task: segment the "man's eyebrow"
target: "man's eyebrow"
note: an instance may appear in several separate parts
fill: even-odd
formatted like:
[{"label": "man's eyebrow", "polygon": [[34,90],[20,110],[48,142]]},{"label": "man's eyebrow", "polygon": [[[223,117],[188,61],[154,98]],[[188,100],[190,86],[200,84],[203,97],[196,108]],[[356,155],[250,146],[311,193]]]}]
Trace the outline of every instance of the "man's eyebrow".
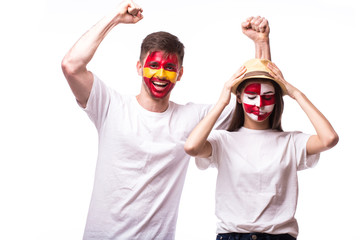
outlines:
[{"label": "man's eyebrow", "polygon": [[148,60],[147,65],[157,65],[158,66],[159,65],[158,61],[149,61]]}]

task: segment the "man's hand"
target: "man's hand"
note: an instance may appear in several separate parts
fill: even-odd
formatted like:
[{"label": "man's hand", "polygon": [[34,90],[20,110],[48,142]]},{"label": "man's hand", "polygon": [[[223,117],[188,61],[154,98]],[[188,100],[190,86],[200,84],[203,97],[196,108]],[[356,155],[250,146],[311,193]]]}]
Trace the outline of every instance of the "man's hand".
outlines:
[{"label": "man's hand", "polygon": [[246,21],[242,23],[242,32],[256,43],[260,42],[269,41],[269,37],[270,29],[267,19],[263,17],[258,16],[256,17],[249,17]]},{"label": "man's hand", "polygon": [[142,11],[143,13],[143,9],[138,5],[131,0],[126,0],[120,3],[120,4],[116,9],[117,13],[117,22],[120,23],[126,23],[124,24],[132,23],[136,23],[142,19],[143,18]]}]

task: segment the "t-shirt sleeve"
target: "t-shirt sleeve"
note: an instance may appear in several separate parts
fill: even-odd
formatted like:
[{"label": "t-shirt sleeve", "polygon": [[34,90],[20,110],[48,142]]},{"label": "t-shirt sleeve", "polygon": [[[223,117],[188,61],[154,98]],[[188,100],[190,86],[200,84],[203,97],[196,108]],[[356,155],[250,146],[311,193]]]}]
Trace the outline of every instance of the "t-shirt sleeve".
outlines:
[{"label": "t-shirt sleeve", "polygon": [[110,89],[95,75],[93,75],[94,79],[92,87],[89,98],[87,102],[87,104],[84,110],[88,115],[89,117],[93,122],[98,130],[104,121],[106,117],[109,108],[111,97]]},{"label": "t-shirt sleeve", "polygon": [[294,132],[293,135],[295,147],[297,163],[297,169],[298,171],[303,170],[310,168],[312,168],[316,166],[318,162],[320,157],[320,153],[316,154],[310,155],[307,154],[306,146],[308,140],[311,135],[306,134],[299,132]]},{"label": "t-shirt sleeve", "polygon": [[212,154],[210,157],[206,158],[195,158],[195,162],[197,167],[202,170],[204,170],[210,167],[217,167],[217,166],[218,152],[219,148],[218,147],[218,140],[217,140],[219,136],[218,131],[212,131],[207,140],[209,141],[212,147]]}]

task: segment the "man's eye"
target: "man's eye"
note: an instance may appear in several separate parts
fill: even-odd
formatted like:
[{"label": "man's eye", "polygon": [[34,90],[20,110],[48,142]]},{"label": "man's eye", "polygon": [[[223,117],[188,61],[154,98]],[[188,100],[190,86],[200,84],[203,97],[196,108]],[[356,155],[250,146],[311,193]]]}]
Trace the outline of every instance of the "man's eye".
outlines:
[{"label": "man's eye", "polygon": [[149,67],[152,68],[158,68],[158,65],[156,64],[149,64]]},{"label": "man's eye", "polygon": [[165,70],[174,71],[176,71],[176,67],[172,65],[166,65],[165,68]]}]

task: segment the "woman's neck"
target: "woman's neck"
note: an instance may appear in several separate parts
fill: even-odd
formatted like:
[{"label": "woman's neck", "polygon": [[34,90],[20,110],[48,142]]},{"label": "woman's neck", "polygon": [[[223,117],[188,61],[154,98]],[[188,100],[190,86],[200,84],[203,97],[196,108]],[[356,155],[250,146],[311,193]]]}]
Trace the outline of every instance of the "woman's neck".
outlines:
[{"label": "woman's neck", "polygon": [[270,126],[269,118],[261,122],[255,121],[250,118],[247,116],[245,116],[244,127],[249,129],[260,130],[264,130],[272,128]]}]

